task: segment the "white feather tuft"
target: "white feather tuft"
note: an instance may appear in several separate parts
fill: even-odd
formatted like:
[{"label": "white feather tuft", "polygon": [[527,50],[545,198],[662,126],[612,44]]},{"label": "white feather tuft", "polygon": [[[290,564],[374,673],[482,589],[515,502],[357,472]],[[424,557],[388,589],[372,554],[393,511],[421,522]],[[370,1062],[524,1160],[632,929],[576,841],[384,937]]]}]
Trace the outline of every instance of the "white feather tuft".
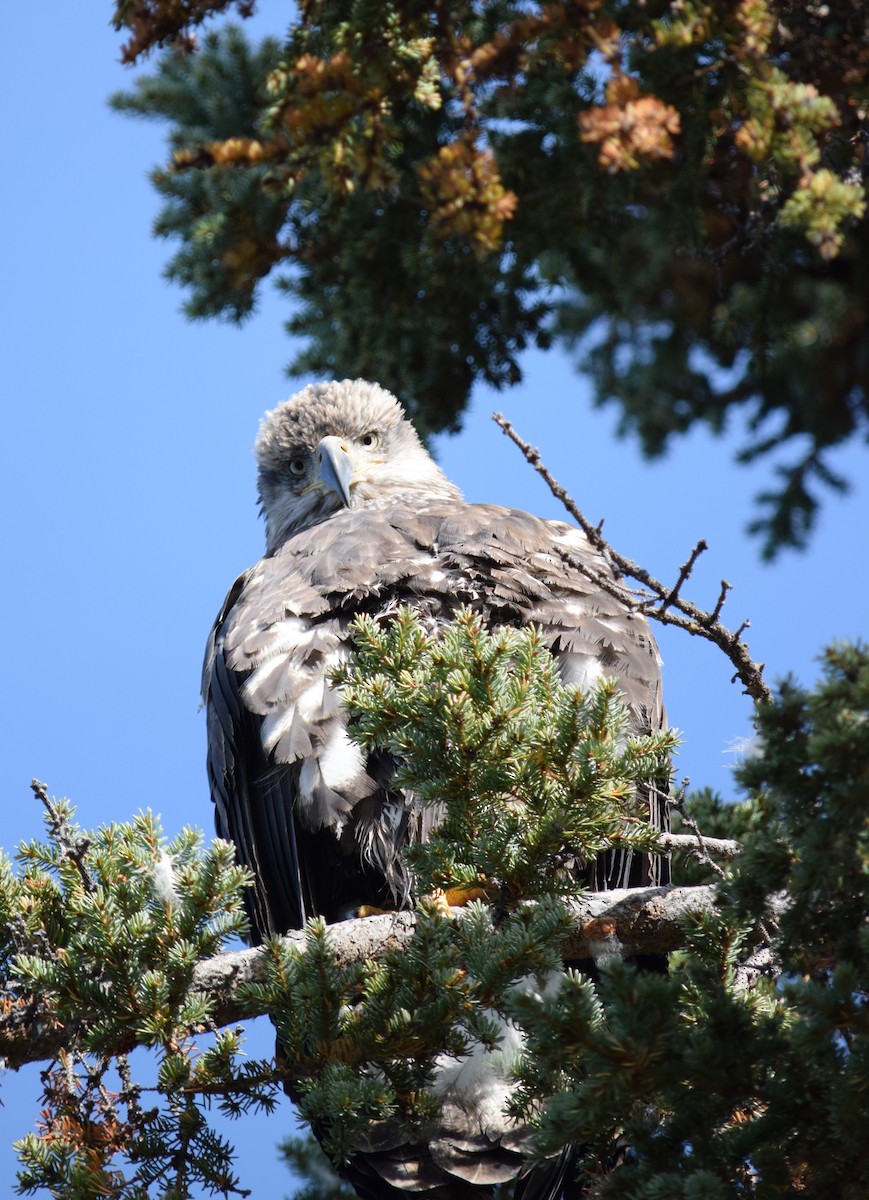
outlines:
[{"label": "white feather tuft", "polygon": [[562,678],[565,684],[577,687],[584,692],[591,690],[603,677],[604,673],[599,660],[590,654],[585,654],[577,652],[569,652],[560,656],[559,665]]},{"label": "white feather tuft", "polygon": [[304,759],[300,772],[298,785],[299,791],[299,802],[304,807],[311,803],[315,791],[321,782],[319,763],[316,757],[311,756]]},{"label": "white feather tuft", "polygon": [[261,742],[266,753],[271,754],[277,744],[292,726],[296,711],[294,707],[290,706],[283,708],[279,708],[269,714],[263,721],[260,732]]},{"label": "white feather tuft", "polygon": [[468,1054],[461,1057],[439,1056],[435,1063],[435,1075],[432,1090],[442,1103],[454,1105],[473,1118],[482,1131],[502,1129],[508,1121],[503,1110],[514,1086],[511,1076],[511,1068],[522,1049],[523,1039],[521,1032],[515,1024],[492,1010],[485,1013],[499,1026],[500,1038],[497,1049],[489,1050],[478,1042],[472,1045]]},{"label": "white feather tuft", "polygon": [[587,942],[590,954],[596,964],[601,965],[614,960],[624,958],[625,947],[614,933],[604,938],[591,940]]},{"label": "white feather tuft", "polygon": [[337,723],[333,726],[328,740],[323,747],[319,756],[319,768],[324,784],[333,791],[352,785],[365,770],[365,761],[360,748],[350,740],[343,726]]},{"label": "white feather tuft", "polygon": [[167,904],[172,905],[177,904],[179,899],[174,864],[174,857],[164,850],[151,870],[151,882],[153,890],[157,898]]},{"label": "white feather tuft", "polygon": [[764,749],[763,738],[759,733],[731,740],[726,746],[723,753],[734,755],[738,762],[752,761],[760,757]]},{"label": "white feather tuft", "polygon": [[[440,1056],[435,1063],[435,1077],[432,1090],[444,1106],[453,1105],[472,1118],[482,1132],[496,1134],[516,1127],[516,1122],[505,1113],[505,1107],[515,1088],[513,1072],[525,1045],[524,1034],[514,1022],[494,1010],[486,1010],[486,1015],[497,1025],[500,1037],[496,1048],[491,1050],[477,1042],[472,1044],[468,1054],[460,1057]],[[533,976],[523,977],[509,990],[531,995],[539,1002],[556,993],[563,979],[561,972],[551,972],[542,984]]]}]

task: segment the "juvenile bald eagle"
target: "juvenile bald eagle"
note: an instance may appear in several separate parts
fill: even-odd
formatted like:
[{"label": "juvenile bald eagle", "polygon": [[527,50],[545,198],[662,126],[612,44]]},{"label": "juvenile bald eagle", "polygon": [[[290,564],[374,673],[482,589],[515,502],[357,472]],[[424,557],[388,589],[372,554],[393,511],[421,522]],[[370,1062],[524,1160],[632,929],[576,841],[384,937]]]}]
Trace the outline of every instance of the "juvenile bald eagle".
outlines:
[{"label": "juvenile bald eagle", "polygon": [[[266,524],[266,553],[231,589],[209,639],[203,681],[208,727],[208,771],[219,835],[234,841],[239,859],[256,875],[250,907],[255,938],[298,928],[313,914],[340,921],[363,903],[392,907],[406,904],[413,891],[400,858],[405,844],[428,835],[434,817],[389,785],[395,765],[384,755],[365,756],[346,733],[347,717],[326,674],[349,654],[348,626],[359,612],[379,616],[410,604],[435,625],[448,622],[461,604],[474,607],[491,626],[540,625],[566,682],[586,686],[605,676],[618,678],[637,734],[661,728],[663,721],[658,652],[645,620],[588,580],[569,560],[582,560],[606,576],[611,570],[579,529],[514,510],[466,502],[424,448],[395,398],[378,386],[360,380],[311,385],[264,417],[256,446],[260,501]],[[452,1135],[412,1147],[387,1145],[361,1157],[350,1177],[361,1195],[378,1199],[418,1192],[427,1200],[488,1196],[488,1186],[516,1176],[522,1161],[509,1139],[510,1123],[466,1112],[455,1117]],[[666,862],[627,852],[602,856],[590,869],[589,882],[599,889],[665,882]],[[653,790],[651,819],[664,827],[662,800]],[[555,1177],[533,1195],[557,1196]]]}]

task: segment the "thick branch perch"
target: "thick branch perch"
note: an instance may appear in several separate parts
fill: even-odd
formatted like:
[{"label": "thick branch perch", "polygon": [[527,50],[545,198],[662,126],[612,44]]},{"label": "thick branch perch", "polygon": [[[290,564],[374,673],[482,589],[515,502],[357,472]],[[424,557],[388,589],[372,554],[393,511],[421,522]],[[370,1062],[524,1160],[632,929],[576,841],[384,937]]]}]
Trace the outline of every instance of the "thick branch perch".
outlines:
[{"label": "thick branch perch", "polygon": [[[683,943],[682,917],[712,910],[715,895],[713,886],[683,887],[668,886],[644,889],[625,889],[585,894],[570,901],[575,930],[562,947],[565,958],[572,960],[598,958],[603,954],[665,954]],[[58,1026],[44,1002],[30,1001],[10,1002],[7,997],[0,1013],[0,1055],[11,1068],[54,1058],[84,1026]],[[214,999],[214,1024],[220,1028],[259,1014],[241,1006],[238,995],[240,985],[264,979],[264,954],[260,947],[221,955],[196,965],[192,987]],[[415,913],[404,912],[347,921],[329,927],[332,945],[339,963],[358,962],[404,948],[411,940],[416,922]],[[112,1053],[130,1052],[136,1041],[130,1032],[118,1037],[118,1045],[107,1048]],[[305,940],[304,932],[291,932],[286,939],[302,948]],[[461,909],[452,912],[461,919]]]},{"label": "thick branch perch", "polygon": [[742,850],[742,844],[734,839],[726,839],[711,837],[699,834],[680,834],[664,833],[658,836],[662,846],[665,850],[680,850],[702,854],[706,857],[710,854],[715,854],[727,858],[735,857]]}]

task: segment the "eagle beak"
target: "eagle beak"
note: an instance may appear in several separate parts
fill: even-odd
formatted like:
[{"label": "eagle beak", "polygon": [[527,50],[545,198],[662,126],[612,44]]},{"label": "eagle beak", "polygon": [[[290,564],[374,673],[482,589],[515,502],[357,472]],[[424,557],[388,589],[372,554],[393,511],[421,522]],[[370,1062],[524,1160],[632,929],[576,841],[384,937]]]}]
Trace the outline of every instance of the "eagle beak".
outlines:
[{"label": "eagle beak", "polygon": [[336,436],[327,436],[320,441],[317,448],[317,457],[319,465],[319,477],[324,488],[334,491],[342,500],[345,505],[351,507],[350,484],[354,469],[347,447],[343,439]]}]

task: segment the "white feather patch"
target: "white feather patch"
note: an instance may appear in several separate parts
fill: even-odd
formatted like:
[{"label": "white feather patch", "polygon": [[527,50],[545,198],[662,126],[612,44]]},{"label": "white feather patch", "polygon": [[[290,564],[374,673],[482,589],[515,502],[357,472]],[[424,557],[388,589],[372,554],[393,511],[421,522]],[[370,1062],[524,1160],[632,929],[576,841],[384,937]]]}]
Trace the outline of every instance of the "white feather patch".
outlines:
[{"label": "white feather patch", "polygon": [[329,688],[327,680],[322,677],[317,677],[307,688],[299,694],[295,704],[296,711],[301,719],[308,721],[322,719],[325,713]]},{"label": "white feather patch", "polygon": [[[496,1134],[516,1127],[516,1122],[505,1114],[505,1106],[515,1088],[512,1072],[525,1044],[524,1034],[514,1022],[492,1009],[485,1013],[498,1026],[500,1037],[497,1047],[491,1051],[478,1042],[472,1044],[468,1054],[460,1057],[440,1056],[435,1060],[435,1077],[431,1089],[444,1105],[458,1108],[471,1117],[484,1133]],[[523,977],[510,989],[531,995],[538,1001],[558,991],[563,977],[560,972],[551,972],[541,988],[534,976]]]},{"label": "white feather patch", "polygon": [[261,741],[266,754],[271,754],[282,737],[291,729],[296,713],[295,706],[289,706],[277,709],[264,718],[260,731]]},{"label": "white feather patch", "polygon": [[559,667],[563,681],[567,684],[578,687],[584,692],[588,691],[602,678],[604,673],[598,659],[591,655],[572,652],[560,656]]},{"label": "white feather patch", "polygon": [[[587,943],[591,956],[597,964],[603,964],[609,961],[623,958],[625,949],[614,933],[604,938],[592,940]],[[626,856],[628,868],[626,872],[624,881],[619,880],[619,887],[626,887],[630,866],[630,855]]]},{"label": "white feather patch", "polygon": [[321,776],[328,789],[339,790],[354,782],[360,774],[364,773],[365,763],[361,750],[347,735],[343,726],[335,723],[326,742],[319,755],[319,767]]},{"label": "white feather patch", "polygon": [[251,655],[251,661],[257,664],[261,663],[277,655],[296,650],[306,639],[306,635],[311,636],[312,631],[310,624],[301,618],[290,616],[279,621],[270,626],[267,637],[258,651]]},{"label": "white feather patch", "polygon": [[245,699],[250,701],[254,711],[258,711],[264,707],[273,708],[277,699],[276,688],[281,675],[285,672],[285,659],[274,655],[260,663],[245,682],[243,692]]},{"label": "white feather patch", "polygon": [[324,670],[327,672],[333,668],[347,661],[350,655],[350,646],[339,644],[325,656],[324,663]]},{"label": "white feather patch", "polygon": [[578,528],[568,527],[566,531],[553,539],[553,546],[586,556],[592,548],[584,532]]},{"label": "white feather patch", "polygon": [[743,762],[757,760],[764,753],[764,742],[762,736],[758,733],[754,733],[747,736],[735,738],[727,743],[722,753],[735,756],[736,762],[732,765],[736,766]]},{"label": "white feather patch", "polygon": [[475,1042],[467,1055],[461,1057],[439,1056],[435,1063],[435,1075],[432,1090],[442,1103],[454,1105],[472,1117],[482,1131],[501,1129],[507,1121],[503,1110],[514,1086],[510,1077],[510,1069],[523,1045],[522,1034],[514,1023],[490,1010],[487,1014],[498,1025],[501,1036],[497,1049],[491,1050]]},{"label": "white feather patch", "polygon": [[302,806],[310,805],[316,790],[321,781],[318,759],[312,755],[303,761],[299,777],[299,800]]},{"label": "white feather patch", "polygon": [[179,899],[176,882],[173,856],[164,851],[153,867],[151,873],[151,882],[153,890],[157,898],[167,904],[172,905],[176,904]]}]

